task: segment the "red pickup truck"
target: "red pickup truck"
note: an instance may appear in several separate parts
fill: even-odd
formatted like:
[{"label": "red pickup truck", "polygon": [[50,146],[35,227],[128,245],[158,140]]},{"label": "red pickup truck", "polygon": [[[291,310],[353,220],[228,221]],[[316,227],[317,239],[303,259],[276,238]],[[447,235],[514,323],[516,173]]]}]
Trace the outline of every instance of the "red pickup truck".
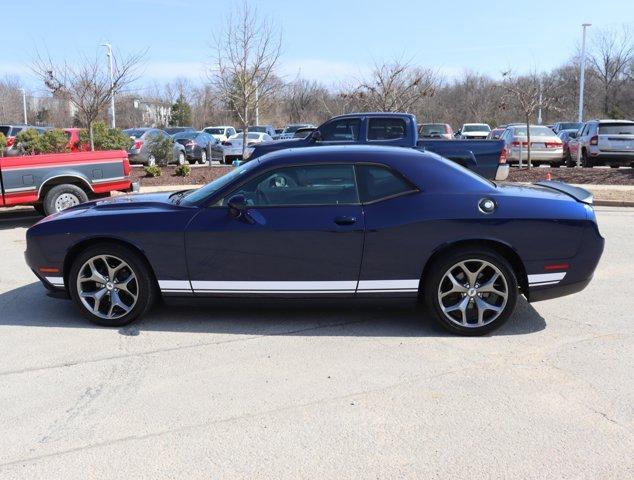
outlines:
[{"label": "red pickup truck", "polygon": [[26,204],[32,205],[41,213],[48,215],[65,209],[91,199],[109,195],[113,191],[129,192],[138,190],[138,184],[133,184],[130,179],[130,166],[126,152],[122,150],[112,150],[10,157],[0,158],[0,208]]}]

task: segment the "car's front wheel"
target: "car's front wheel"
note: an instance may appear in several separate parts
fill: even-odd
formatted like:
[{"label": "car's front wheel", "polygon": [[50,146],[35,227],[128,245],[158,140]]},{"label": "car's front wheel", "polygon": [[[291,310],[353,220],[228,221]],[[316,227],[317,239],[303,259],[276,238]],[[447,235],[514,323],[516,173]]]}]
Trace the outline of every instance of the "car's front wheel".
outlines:
[{"label": "car's front wheel", "polygon": [[77,256],[72,265],[69,275],[69,288],[72,299],[82,314],[92,322],[102,326],[117,327],[131,323],[150,309],[156,297],[156,286],[147,264],[140,256],[124,246],[113,244],[103,243],[88,248]]},{"label": "car's front wheel", "polygon": [[472,336],[485,334],[501,326],[509,317],[513,311],[517,300],[518,285],[516,277],[508,261],[494,251],[482,249],[469,249],[456,252],[435,262],[425,280],[424,287],[425,301],[428,308],[441,326],[453,333]]},{"label": "car's front wheel", "polygon": [[200,161],[199,163],[204,165],[205,164],[207,163],[207,152],[204,150],[202,150],[201,153]]}]

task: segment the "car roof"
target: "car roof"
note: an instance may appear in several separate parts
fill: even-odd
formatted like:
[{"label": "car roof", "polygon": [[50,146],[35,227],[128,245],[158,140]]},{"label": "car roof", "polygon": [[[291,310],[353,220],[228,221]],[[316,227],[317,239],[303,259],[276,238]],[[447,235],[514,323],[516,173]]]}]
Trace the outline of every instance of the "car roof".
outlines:
[{"label": "car roof", "polygon": [[615,123],[613,122],[625,123],[629,124],[634,123],[634,121],[623,119],[595,119],[593,120],[588,121],[591,122],[596,122],[600,124],[603,123]]}]

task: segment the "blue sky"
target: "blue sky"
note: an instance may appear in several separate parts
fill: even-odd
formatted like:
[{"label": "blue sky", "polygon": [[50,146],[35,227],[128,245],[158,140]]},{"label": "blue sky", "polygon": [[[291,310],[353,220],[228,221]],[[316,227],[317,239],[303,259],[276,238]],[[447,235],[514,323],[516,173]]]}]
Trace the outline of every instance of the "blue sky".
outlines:
[{"label": "blue sky", "polygon": [[[283,54],[278,72],[288,80],[298,74],[331,85],[347,78],[363,76],[374,63],[398,57],[452,76],[471,70],[495,75],[510,68],[517,72],[532,70],[547,70],[562,63],[573,54],[579,42],[582,22],[592,22],[592,29],[628,24],[634,27],[634,8],[631,0],[506,1],[480,0],[391,0],[319,0],[315,2],[296,0],[251,0],[259,13],[268,16],[281,28],[283,35]],[[100,43],[109,42],[119,51],[128,53],[148,48],[143,83],[164,82],[179,76],[198,81],[204,78],[205,65],[211,62],[212,50],[210,46],[213,32],[222,27],[224,15],[242,0],[128,0],[51,2],[47,0],[29,1],[30,13],[28,22],[18,21],[17,17],[3,23],[3,39],[18,39],[12,48],[3,48],[0,54],[0,75],[19,75],[27,85],[36,86],[27,69],[36,49],[48,50],[54,58],[72,62],[83,54],[94,55]]]}]

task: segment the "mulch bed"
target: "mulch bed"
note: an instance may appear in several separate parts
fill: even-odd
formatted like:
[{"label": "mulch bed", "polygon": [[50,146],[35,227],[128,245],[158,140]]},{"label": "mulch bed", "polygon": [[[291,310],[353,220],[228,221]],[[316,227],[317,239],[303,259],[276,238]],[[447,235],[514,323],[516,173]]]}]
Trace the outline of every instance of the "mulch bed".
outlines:
[{"label": "mulch bed", "polygon": [[167,167],[162,167],[162,176],[158,177],[147,177],[143,168],[131,168],[131,177],[132,181],[140,181],[141,186],[188,185],[194,185],[205,184],[229,172],[234,167],[228,166],[220,166],[192,168],[189,176],[185,177],[175,175],[175,167],[171,166]]},{"label": "mulch bed", "polygon": [[[507,181],[518,182],[533,182],[544,180],[549,172],[553,179],[574,184],[630,185],[634,185],[634,169],[620,169],[598,168],[587,169],[581,168],[534,168],[530,170],[512,167]],[[191,169],[191,175],[187,177],[178,176],[174,174],[175,167],[170,166],[162,168],[163,173],[162,177],[147,177],[142,168],[133,168],[131,174],[133,181],[140,181],[142,186],[186,185],[205,184],[225,174],[234,167],[228,166],[200,167]]]},{"label": "mulch bed", "polygon": [[546,179],[548,173],[550,173],[553,180],[562,181],[567,183],[576,184],[619,185],[634,185],[634,169],[587,168],[533,168],[529,170],[526,168],[519,169],[512,166],[507,181],[520,182],[534,182]]}]

